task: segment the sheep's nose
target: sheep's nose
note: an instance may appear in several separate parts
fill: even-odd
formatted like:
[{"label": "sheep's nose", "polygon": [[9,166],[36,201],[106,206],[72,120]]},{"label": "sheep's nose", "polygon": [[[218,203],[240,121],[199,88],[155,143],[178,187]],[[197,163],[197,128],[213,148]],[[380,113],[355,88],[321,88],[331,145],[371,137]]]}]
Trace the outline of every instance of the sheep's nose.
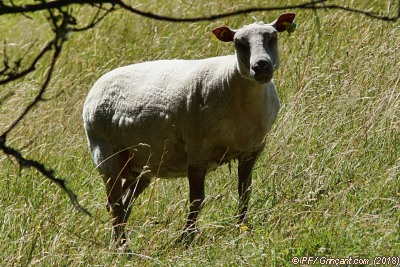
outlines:
[{"label": "sheep's nose", "polygon": [[252,70],[256,73],[264,72],[264,71],[269,69],[271,64],[270,63],[269,61],[265,60],[260,60],[258,61],[251,66]]}]

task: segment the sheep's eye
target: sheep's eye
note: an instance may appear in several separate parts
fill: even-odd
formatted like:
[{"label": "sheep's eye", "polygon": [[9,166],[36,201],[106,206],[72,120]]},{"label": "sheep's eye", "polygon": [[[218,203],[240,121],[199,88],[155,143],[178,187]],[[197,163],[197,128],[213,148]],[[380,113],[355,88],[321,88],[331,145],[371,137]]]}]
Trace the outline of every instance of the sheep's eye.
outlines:
[{"label": "sheep's eye", "polygon": [[271,44],[277,41],[277,34],[274,34],[270,37],[269,42]]},{"label": "sheep's eye", "polygon": [[234,39],[234,44],[237,45],[241,45],[242,44],[239,39]]},{"label": "sheep's eye", "polygon": [[238,46],[242,46],[245,47],[247,46],[245,41],[240,39],[234,39],[234,44]]}]

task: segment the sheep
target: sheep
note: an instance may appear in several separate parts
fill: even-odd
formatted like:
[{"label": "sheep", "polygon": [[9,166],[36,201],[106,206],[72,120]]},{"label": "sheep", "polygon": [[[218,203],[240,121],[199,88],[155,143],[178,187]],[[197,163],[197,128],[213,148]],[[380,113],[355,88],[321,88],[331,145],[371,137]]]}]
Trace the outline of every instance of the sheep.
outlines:
[{"label": "sheep", "polygon": [[122,245],[126,243],[124,228],[132,209],[132,204],[148,185],[153,177],[168,178],[188,176],[189,185],[190,210],[182,237],[192,240],[196,230],[196,221],[204,201],[204,182],[206,174],[220,165],[234,159],[238,160],[239,223],[245,223],[252,180],[251,174],[255,163],[264,147],[266,135],[277,118],[280,104],[272,79],[274,71],[279,67],[279,58],[277,45],[277,33],[291,29],[295,13],[285,13],[269,25],[261,22],[251,24],[235,31],[225,26],[214,29],[213,33],[218,40],[225,42],[233,42],[237,54],[196,60],[162,60],[139,63],[115,69],[105,74],[94,84],[87,97],[83,109],[83,124],[92,158],[103,178],[107,195],[107,209],[112,215],[113,233],[114,239]]}]

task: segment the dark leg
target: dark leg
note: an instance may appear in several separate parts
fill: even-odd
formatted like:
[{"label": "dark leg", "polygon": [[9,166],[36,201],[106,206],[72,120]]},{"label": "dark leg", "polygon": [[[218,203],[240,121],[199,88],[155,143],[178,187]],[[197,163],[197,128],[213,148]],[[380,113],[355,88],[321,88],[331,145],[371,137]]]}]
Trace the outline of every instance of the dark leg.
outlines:
[{"label": "dark leg", "polygon": [[194,234],[196,231],[196,220],[200,211],[202,207],[205,196],[204,189],[204,182],[207,169],[206,164],[202,164],[196,163],[198,164],[192,164],[188,166],[188,174],[190,193],[190,210],[184,232],[180,239],[189,243],[193,240]]},{"label": "dark leg", "polygon": [[239,223],[245,223],[248,208],[248,204],[250,197],[251,192],[252,176],[252,171],[255,163],[261,151],[261,149],[251,153],[242,155],[239,157],[238,172],[238,182],[239,204]]},{"label": "dark leg", "polygon": [[122,191],[124,193],[124,197],[123,202],[125,213],[123,220],[123,222],[125,225],[127,221],[131,212],[132,207],[134,202],[143,191],[147,188],[150,183],[151,179],[149,177],[145,176],[141,176],[136,173],[130,176],[130,178],[134,178],[136,180],[126,180],[123,186]]},{"label": "dark leg", "polygon": [[120,239],[121,245],[125,243],[126,237],[124,231],[124,206],[122,200],[122,186],[120,178],[112,178],[106,179],[104,178],[106,188],[107,198],[107,210],[112,213],[112,221],[114,238],[116,241]]},{"label": "dark leg", "polygon": [[138,197],[141,192],[147,187],[151,179],[144,175],[142,176],[139,174],[132,171],[129,165],[131,158],[128,153],[119,153],[118,157],[112,158],[115,162],[111,162],[116,168],[108,172],[108,173],[112,172],[111,178],[104,180],[106,186],[107,198],[107,210],[112,213],[113,232],[115,241],[119,242],[119,246],[123,247],[126,242],[126,236],[124,230],[127,221],[131,210],[133,199]]}]

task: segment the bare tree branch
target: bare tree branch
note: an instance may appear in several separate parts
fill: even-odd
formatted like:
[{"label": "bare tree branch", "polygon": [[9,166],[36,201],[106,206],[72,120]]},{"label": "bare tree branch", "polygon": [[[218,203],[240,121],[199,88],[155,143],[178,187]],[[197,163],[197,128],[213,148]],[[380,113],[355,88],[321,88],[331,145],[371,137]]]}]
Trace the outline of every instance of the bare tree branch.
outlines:
[{"label": "bare tree branch", "polygon": [[24,158],[21,153],[17,150],[13,148],[6,145],[5,140],[2,135],[0,138],[0,149],[7,155],[13,156],[22,167],[34,168],[37,170],[50,180],[61,188],[65,192],[66,192],[75,208],[81,212],[90,216],[91,215],[86,209],[81,206],[77,200],[77,196],[66,186],[65,181],[54,176],[54,171],[46,168],[43,164],[37,161]]},{"label": "bare tree branch", "polygon": [[67,32],[68,25],[73,24],[74,21],[69,13],[59,10],[62,15],[62,19],[60,22],[60,16],[55,16],[52,10],[49,10],[50,19],[55,35],[53,40],[49,42],[39,55],[36,57],[38,61],[48,50],[54,49],[49,68],[47,72],[46,77],[38,93],[35,98],[25,109],[22,113],[0,137],[0,149],[7,155],[13,156],[22,167],[34,168],[61,188],[65,192],[66,192],[75,208],[85,214],[90,216],[89,212],[81,206],[77,200],[77,196],[65,185],[65,181],[54,176],[54,171],[45,167],[44,164],[34,160],[27,159],[17,150],[6,145],[7,135],[15,128],[34,106],[43,99],[42,97],[48,86],[54,70],[56,62],[62,50],[63,45],[65,41],[65,36]]},{"label": "bare tree branch", "polygon": [[45,2],[43,1],[36,4],[16,5],[4,5],[0,6],[0,15],[4,14],[29,13],[44,10],[59,8],[75,4],[86,5],[107,4],[117,5],[126,10],[139,15],[152,19],[173,22],[189,22],[208,21],[244,14],[257,12],[270,11],[302,9],[308,9],[312,10],[321,9],[334,9],[361,14],[376,19],[393,22],[398,20],[400,16],[400,13],[393,17],[387,16],[382,16],[376,13],[339,5],[335,4],[327,4],[328,0],[312,0],[302,4],[282,6],[264,7],[251,7],[230,12],[201,17],[185,18],[180,18],[161,15],[136,9],[127,4],[121,0],[59,0],[55,1]]},{"label": "bare tree branch", "polygon": [[162,20],[172,22],[193,22],[214,20],[238,15],[251,13],[258,12],[273,11],[284,10],[307,9],[313,10],[324,9],[335,9],[342,10],[354,13],[362,14],[372,18],[387,21],[391,21],[393,22],[399,19],[400,14],[394,17],[385,16],[381,16],[375,13],[342,6],[334,4],[327,5],[323,4],[329,0],[318,0],[307,2],[302,4],[294,5],[281,6],[267,7],[253,7],[249,8],[241,9],[235,11],[224,13],[208,16],[193,18],[177,18],[159,15],[152,13],[148,12],[144,12],[133,8],[120,0],[115,0],[118,5],[127,10],[133,13],[157,20]]}]

